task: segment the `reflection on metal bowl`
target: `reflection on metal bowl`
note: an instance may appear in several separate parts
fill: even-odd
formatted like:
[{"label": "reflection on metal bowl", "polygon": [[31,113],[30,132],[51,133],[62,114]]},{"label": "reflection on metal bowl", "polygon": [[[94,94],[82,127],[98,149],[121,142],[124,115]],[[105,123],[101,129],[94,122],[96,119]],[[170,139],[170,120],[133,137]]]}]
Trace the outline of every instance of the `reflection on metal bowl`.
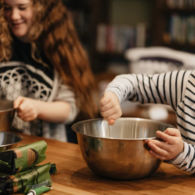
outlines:
[{"label": "reflection on metal bowl", "polygon": [[20,142],[22,140],[21,137],[11,132],[0,132],[0,152],[6,151],[6,150],[16,146],[18,142]]},{"label": "reflection on metal bowl", "polygon": [[108,124],[105,120],[101,119],[96,119],[81,121],[76,123],[72,125],[73,130],[77,133],[78,142],[80,146],[82,154],[89,167],[92,171],[98,175],[110,178],[124,180],[128,179],[132,179],[143,178],[148,176],[155,172],[159,165],[160,161],[152,156],[145,145],[143,140],[155,138],[156,130],[164,130],[171,125],[149,119],[133,118],[121,118],[116,121],[114,125],[110,126]]}]

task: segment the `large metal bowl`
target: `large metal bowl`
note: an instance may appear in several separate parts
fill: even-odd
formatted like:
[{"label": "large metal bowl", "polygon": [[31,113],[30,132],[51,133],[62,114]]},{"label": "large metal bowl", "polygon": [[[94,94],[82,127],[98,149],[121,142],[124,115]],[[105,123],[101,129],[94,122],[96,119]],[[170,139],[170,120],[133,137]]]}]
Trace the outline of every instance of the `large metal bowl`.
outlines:
[{"label": "large metal bowl", "polygon": [[3,152],[16,146],[18,143],[19,142],[21,141],[21,137],[15,134],[16,133],[8,132],[0,132],[0,152]]},{"label": "large metal bowl", "polygon": [[171,125],[148,119],[134,118],[121,118],[116,121],[114,125],[110,126],[108,124],[105,120],[101,119],[96,119],[81,121],[73,124],[72,129],[76,132],[81,151],[84,158],[89,167],[95,174],[106,177],[116,179],[122,179],[120,180],[143,178],[148,176],[155,172],[156,169],[158,168],[161,161],[153,157],[149,152],[145,145],[144,140],[149,139],[154,139],[156,135],[156,131],[159,130],[163,131]]}]

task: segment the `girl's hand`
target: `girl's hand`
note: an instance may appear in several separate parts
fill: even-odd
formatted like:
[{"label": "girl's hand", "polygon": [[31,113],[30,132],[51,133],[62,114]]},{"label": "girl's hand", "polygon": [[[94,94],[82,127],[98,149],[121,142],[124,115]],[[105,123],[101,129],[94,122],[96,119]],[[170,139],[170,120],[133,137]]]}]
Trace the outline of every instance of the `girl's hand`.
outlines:
[{"label": "girl's hand", "polygon": [[150,153],[155,157],[161,160],[171,160],[178,156],[183,150],[184,146],[184,144],[179,130],[177,129],[172,128],[168,128],[163,132],[159,131],[158,130],[156,134],[159,139],[163,141],[155,140],[146,140],[146,142],[148,145],[150,149]]},{"label": "girl's hand", "polygon": [[24,121],[31,121],[37,118],[39,113],[37,104],[36,103],[37,101],[32,99],[20,96],[14,101],[14,107],[17,111],[18,116]]},{"label": "girl's hand", "polygon": [[121,108],[120,105],[118,98],[114,93],[110,92],[106,92],[102,98],[101,97],[100,104],[100,109],[101,115],[105,118],[103,119],[107,120],[110,125],[114,124],[115,120],[119,118],[122,114]]}]

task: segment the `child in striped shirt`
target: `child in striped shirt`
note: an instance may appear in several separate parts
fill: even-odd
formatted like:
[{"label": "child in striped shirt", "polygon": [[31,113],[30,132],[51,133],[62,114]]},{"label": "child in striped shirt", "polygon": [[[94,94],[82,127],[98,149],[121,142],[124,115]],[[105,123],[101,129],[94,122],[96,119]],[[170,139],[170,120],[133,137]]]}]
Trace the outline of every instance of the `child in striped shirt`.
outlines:
[{"label": "child in striped shirt", "polygon": [[100,101],[100,107],[101,115],[111,124],[122,115],[120,103],[127,100],[132,101],[137,101],[141,103],[157,103],[170,105],[175,111],[177,119],[177,128],[168,128],[163,132],[157,131],[156,136],[164,141],[154,140],[148,140],[146,141],[150,149],[150,153],[157,158],[167,161],[175,165],[175,166],[192,174],[195,173],[195,70],[179,70],[181,71],[176,71],[159,74],[150,75],[138,74],[131,74],[119,75],[108,85],[103,96]]}]

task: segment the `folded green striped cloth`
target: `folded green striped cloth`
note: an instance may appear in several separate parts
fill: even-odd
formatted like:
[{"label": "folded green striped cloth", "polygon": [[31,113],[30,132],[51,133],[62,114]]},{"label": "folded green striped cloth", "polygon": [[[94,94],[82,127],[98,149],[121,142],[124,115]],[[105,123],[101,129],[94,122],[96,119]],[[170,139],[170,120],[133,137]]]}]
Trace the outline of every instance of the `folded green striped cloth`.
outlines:
[{"label": "folded green striped cloth", "polygon": [[35,166],[30,169],[17,173],[14,175],[1,175],[0,178],[0,195],[6,194],[7,195],[15,193],[22,193],[26,194],[33,186],[38,185],[44,183],[48,183],[44,185],[51,186],[51,182],[52,183],[50,175],[55,173],[56,171],[56,166],[57,165],[48,163],[43,165],[37,166]]},{"label": "folded green striped cloth", "polygon": [[9,150],[0,153],[0,172],[3,173],[10,174],[14,174],[18,172],[26,170],[30,168],[43,161],[46,157],[45,153],[47,148],[47,144],[43,139],[42,141],[34,142],[34,143],[19,147]]}]

